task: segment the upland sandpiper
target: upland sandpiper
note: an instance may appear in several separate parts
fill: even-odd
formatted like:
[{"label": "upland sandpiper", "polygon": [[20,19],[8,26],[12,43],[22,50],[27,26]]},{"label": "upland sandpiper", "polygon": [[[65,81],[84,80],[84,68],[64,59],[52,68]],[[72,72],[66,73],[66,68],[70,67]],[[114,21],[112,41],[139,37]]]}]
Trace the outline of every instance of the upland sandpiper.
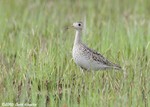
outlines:
[{"label": "upland sandpiper", "polygon": [[88,71],[92,70],[91,71],[103,70],[112,69],[119,70],[122,68],[118,65],[113,63],[108,60],[103,56],[99,53],[89,48],[84,44],[83,44],[81,39],[83,27],[83,23],[81,22],[74,22],[72,26],[76,31],[74,43],[72,51],[72,54],[74,62],[83,69]]}]

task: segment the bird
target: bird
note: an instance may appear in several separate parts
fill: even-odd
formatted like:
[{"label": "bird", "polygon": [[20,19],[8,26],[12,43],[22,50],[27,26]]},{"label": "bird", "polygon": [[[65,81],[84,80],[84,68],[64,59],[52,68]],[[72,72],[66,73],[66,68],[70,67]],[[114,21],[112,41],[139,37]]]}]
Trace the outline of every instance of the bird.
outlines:
[{"label": "bird", "polygon": [[96,51],[92,49],[91,49],[85,45],[82,41],[82,36],[83,26],[84,26],[82,22],[74,22],[71,27],[75,29],[76,30],[74,42],[72,52],[72,56],[75,63],[81,68],[83,69],[81,70],[91,71],[106,70],[111,69],[120,70],[122,69],[121,66],[114,63],[105,58],[105,57]]}]

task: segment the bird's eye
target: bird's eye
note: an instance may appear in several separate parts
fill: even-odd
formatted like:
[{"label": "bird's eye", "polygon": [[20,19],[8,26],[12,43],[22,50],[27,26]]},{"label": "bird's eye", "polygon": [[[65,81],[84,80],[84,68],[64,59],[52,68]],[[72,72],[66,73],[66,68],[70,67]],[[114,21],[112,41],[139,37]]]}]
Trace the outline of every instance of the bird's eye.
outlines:
[{"label": "bird's eye", "polygon": [[78,25],[79,26],[81,26],[80,22]]}]

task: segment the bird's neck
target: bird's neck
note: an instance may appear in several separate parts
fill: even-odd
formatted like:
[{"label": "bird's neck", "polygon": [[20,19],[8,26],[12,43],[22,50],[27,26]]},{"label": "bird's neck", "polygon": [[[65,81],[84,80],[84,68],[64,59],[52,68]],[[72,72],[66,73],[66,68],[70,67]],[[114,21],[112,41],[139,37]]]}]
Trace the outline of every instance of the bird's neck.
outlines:
[{"label": "bird's neck", "polygon": [[80,30],[76,30],[75,39],[74,41],[74,45],[81,43],[81,41],[82,31]]}]

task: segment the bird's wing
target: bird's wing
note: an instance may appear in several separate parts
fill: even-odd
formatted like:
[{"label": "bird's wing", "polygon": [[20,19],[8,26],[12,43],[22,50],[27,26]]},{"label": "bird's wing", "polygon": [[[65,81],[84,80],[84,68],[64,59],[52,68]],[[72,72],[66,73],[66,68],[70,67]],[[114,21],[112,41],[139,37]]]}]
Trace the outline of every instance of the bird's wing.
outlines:
[{"label": "bird's wing", "polygon": [[92,59],[96,60],[95,61],[103,63],[105,65],[113,67],[121,68],[119,65],[115,64],[108,60],[102,55],[94,50],[93,50],[89,48],[85,45],[83,46],[85,47],[87,51],[91,52],[91,55]]}]

